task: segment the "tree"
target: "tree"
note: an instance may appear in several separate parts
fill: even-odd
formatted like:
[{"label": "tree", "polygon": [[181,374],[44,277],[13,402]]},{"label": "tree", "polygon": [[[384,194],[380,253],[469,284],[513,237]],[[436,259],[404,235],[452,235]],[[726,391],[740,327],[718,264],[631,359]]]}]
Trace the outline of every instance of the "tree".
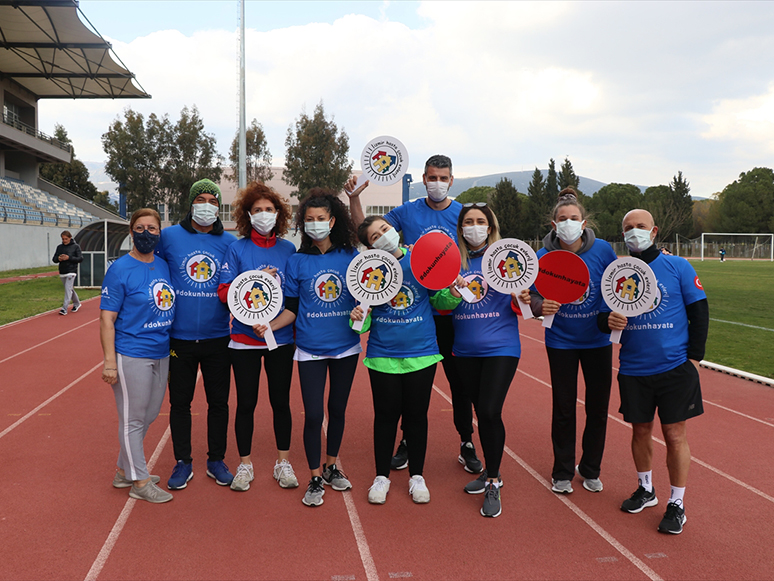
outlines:
[{"label": "tree", "polygon": [[767,233],[774,232],[774,173],[770,168],[753,168],[750,172],[742,172],[737,180],[726,186],[719,196],[719,210],[720,216],[718,232]]},{"label": "tree", "polygon": [[[40,177],[80,196],[92,201],[97,194],[97,188],[90,180],[89,171],[83,163],[75,157],[75,153],[73,148],[72,159],[70,163],[46,163],[40,165],[39,173]],[[54,134],[55,138],[66,144],[72,144],[64,127],[56,123]]]},{"label": "tree", "polygon": [[571,187],[579,192],[579,178],[575,173],[571,162],[567,156],[561,167],[560,173],[558,175],[558,181],[559,191],[567,187]]},{"label": "tree", "polygon": [[475,186],[468,189],[456,196],[455,200],[460,203],[465,204],[465,203],[480,202],[488,203],[490,197],[495,190],[495,187],[489,186]]},{"label": "tree", "polygon": [[93,202],[98,205],[105,208],[117,213],[119,211],[118,204],[110,200],[108,191],[100,191],[94,196]]},{"label": "tree", "polygon": [[521,196],[511,180],[507,178],[502,178],[495,187],[491,197],[491,208],[497,217],[500,228],[500,233],[503,238],[522,238],[524,227],[522,212],[522,203]]},{"label": "tree", "polygon": [[654,222],[659,228],[658,237],[664,241],[671,241],[676,233],[685,236],[689,235],[693,229],[693,202],[690,196],[690,185],[684,178],[680,170],[668,186],[661,185],[647,188],[643,197],[643,207],[653,215]]},{"label": "tree", "polygon": [[[271,169],[272,159],[262,125],[254,118],[246,131],[246,182],[250,183],[254,181],[265,183],[273,179],[274,173]],[[239,134],[238,131],[230,147],[229,160],[233,173],[226,177],[231,181],[238,182],[239,176]]]},{"label": "tree", "polygon": [[555,167],[555,162],[553,158],[550,158],[546,180],[546,184],[545,188],[546,192],[546,196],[554,202],[556,201],[559,192],[557,175]]},{"label": "tree", "polygon": [[586,202],[586,208],[591,213],[596,227],[595,232],[597,237],[611,241],[621,241],[623,216],[630,210],[643,207],[643,194],[637,186],[630,184],[611,183],[603,187],[592,197]]},{"label": "tree", "polygon": [[340,191],[349,177],[353,166],[348,157],[349,148],[347,135],[343,129],[339,132],[333,120],[326,120],[323,105],[321,101],[316,107],[311,118],[302,111],[301,116],[288,129],[286,140],[286,167],[283,178],[286,183],[297,188],[292,194],[303,200],[312,187],[325,187]]},{"label": "tree", "polygon": [[[542,172],[536,167],[533,173],[531,181],[528,187],[528,201],[525,211],[523,212],[524,222],[523,232],[525,236],[539,240],[543,236],[545,227],[549,220],[549,216],[551,209],[556,202],[556,193],[549,194],[547,181],[544,182]],[[551,174],[551,169],[554,160],[551,160],[549,167],[549,177]],[[555,171],[552,177],[556,178]],[[554,180],[554,189],[557,183]]]}]

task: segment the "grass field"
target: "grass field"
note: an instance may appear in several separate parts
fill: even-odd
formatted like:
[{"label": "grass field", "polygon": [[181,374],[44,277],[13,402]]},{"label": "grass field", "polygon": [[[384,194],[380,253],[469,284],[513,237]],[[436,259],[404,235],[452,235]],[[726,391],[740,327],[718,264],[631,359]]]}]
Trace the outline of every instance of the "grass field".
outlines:
[{"label": "grass field", "polygon": [[[700,277],[709,301],[711,322],[705,360],[764,376],[774,378],[774,278],[774,263],[766,261],[728,261],[721,263],[716,260],[702,262],[697,260],[691,262]],[[63,294],[62,284],[57,276],[0,285],[0,325],[9,322],[60,307]],[[45,268],[0,272],[0,278],[43,272],[52,269]],[[99,290],[78,290],[79,296],[84,299],[99,295]]]}]

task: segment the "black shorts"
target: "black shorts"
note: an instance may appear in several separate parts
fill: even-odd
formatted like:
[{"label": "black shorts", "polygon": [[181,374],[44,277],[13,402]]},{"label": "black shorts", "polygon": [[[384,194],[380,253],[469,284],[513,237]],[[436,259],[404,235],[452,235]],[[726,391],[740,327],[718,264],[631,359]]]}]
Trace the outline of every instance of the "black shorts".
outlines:
[{"label": "black shorts", "polygon": [[662,424],[671,424],[681,422],[704,413],[698,372],[691,360],[687,361],[675,368],[663,373],[647,376],[633,376],[618,374],[618,379],[621,402],[619,412],[623,414],[625,421],[629,423],[648,423],[654,420],[656,407]]}]

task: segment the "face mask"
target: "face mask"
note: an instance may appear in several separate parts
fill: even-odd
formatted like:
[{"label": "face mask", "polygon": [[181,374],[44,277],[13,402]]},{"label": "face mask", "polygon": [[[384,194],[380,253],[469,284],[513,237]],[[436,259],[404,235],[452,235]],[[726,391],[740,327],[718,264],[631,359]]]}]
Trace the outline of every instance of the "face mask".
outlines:
[{"label": "face mask", "polygon": [[160,235],[156,234],[151,234],[147,229],[141,233],[133,233],[133,239],[134,245],[138,252],[142,254],[149,254],[153,252],[160,239]]},{"label": "face mask", "polygon": [[253,228],[261,235],[268,236],[276,224],[277,214],[270,212],[258,212],[251,215],[251,223]]},{"label": "face mask", "polygon": [[488,235],[487,231],[489,226],[481,225],[477,225],[475,226],[469,226],[463,227],[463,236],[468,243],[473,247],[477,247],[483,244],[487,239]]},{"label": "face mask", "polygon": [[641,252],[650,247],[653,243],[650,236],[653,229],[648,230],[633,228],[632,229],[624,233],[624,239],[627,246],[632,252]]},{"label": "face mask", "polygon": [[320,241],[329,236],[331,229],[330,220],[326,222],[320,221],[305,222],[304,227],[306,234],[315,241]]},{"label": "face mask", "polygon": [[398,250],[400,236],[393,226],[385,232],[377,239],[373,243],[373,248],[383,250],[392,254],[393,253]]},{"label": "face mask", "polygon": [[585,222],[580,222],[573,220],[567,220],[555,223],[557,235],[564,243],[570,245],[577,241],[581,236],[583,232]]},{"label": "face mask", "polygon": [[217,220],[219,208],[209,203],[192,204],[192,218],[199,226],[206,227],[212,225]]},{"label": "face mask", "polygon": [[428,181],[426,187],[428,196],[432,201],[437,202],[441,202],[447,197],[449,184],[447,182],[435,181]]}]

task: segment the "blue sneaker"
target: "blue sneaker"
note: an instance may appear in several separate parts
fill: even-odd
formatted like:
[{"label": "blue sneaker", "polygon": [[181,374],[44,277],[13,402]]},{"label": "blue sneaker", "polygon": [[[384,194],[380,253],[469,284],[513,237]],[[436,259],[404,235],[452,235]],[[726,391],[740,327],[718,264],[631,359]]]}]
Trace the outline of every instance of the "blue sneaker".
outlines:
[{"label": "blue sneaker", "polygon": [[230,486],[234,478],[224,461],[211,461],[207,460],[207,476],[215,479],[217,484],[223,486]]},{"label": "blue sneaker", "polygon": [[192,464],[186,464],[183,460],[179,460],[176,465],[171,476],[168,481],[167,486],[169,490],[177,490],[186,488],[188,481],[190,481],[193,476]]}]

